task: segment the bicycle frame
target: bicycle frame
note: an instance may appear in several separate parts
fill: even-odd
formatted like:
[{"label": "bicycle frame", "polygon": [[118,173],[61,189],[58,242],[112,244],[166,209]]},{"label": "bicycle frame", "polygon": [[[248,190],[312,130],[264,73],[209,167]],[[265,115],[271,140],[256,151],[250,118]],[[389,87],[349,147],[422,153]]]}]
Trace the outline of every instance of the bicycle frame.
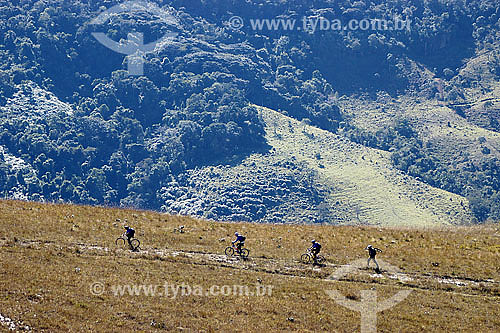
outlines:
[{"label": "bicycle frame", "polygon": [[[241,254],[241,252],[240,249],[239,251],[237,247],[234,243],[230,246],[239,254]],[[242,247],[241,249],[243,249]]]},{"label": "bicycle frame", "polygon": [[310,248],[306,251],[306,254],[310,255],[312,257],[318,256],[319,254],[319,253],[315,255]]}]

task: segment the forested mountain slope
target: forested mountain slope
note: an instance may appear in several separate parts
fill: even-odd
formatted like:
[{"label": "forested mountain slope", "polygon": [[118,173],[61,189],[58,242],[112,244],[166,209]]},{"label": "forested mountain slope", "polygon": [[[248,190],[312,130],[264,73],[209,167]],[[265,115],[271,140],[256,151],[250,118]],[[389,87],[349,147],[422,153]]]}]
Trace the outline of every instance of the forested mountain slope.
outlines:
[{"label": "forested mountain slope", "polygon": [[[478,221],[500,217],[500,182],[498,153],[500,56],[498,3],[493,0],[449,1],[246,1],[150,1],[144,10],[114,15],[101,25],[92,24],[94,18],[122,1],[0,1],[0,192],[6,197],[94,204],[117,205],[180,212],[216,219],[376,224],[403,215],[416,212],[411,219],[422,223]],[[405,19],[409,28],[386,30],[360,29],[320,30],[252,29],[252,19],[277,18],[301,21],[320,17],[327,20]],[[126,42],[133,31],[143,33],[146,42],[157,40],[167,32],[176,33],[172,41],[145,55],[144,75],[130,76],[126,57],[100,44],[91,33],[104,32],[111,40]],[[390,195],[396,212],[387,212],[372,201],[376,194],[361,187],[351,193],[345,177],[359,181],[366,170],[338,161],[358,161],[360,151],[373,153],[375,148],[388,173],[364,180],[368,185]],[[302,143],[318,149],[318,167],[312,167],[289,142],[299,138],[284,136],[282,143],[276,139],[281,129],[271,122],[283,123],[288,116],[294,130],[302,127],[319,135]],[[267,169],[274,164],[274,175],[257,180],[244,177],[259,167]],[[263,115],[256,105],[275,110],[284,117]],[[198,201],[201,183],[206,188],[209,204]],[[409,180],[400,198],[399,190],[389,194],[404,179]],[[415,198],[421,186],[434,195]],[[243,21],[239,28],[229,24],[236,15]],[[252,196],[238,197],[241,190],[251,187]],[[169,21],[158,19],[160,11],[171,16]],[[340,137],[347,143],[333,149]],[[210,174],[211,170],[229,169],[220,174]],[[261,162],[248,163],[259,154]],[[475,218],[467,218],[469,206]],[[337,172],[327,171],[335,164]],[[338,193],[349,193],[337,200]],[[451,204],[442,204],[449,196]]]}]

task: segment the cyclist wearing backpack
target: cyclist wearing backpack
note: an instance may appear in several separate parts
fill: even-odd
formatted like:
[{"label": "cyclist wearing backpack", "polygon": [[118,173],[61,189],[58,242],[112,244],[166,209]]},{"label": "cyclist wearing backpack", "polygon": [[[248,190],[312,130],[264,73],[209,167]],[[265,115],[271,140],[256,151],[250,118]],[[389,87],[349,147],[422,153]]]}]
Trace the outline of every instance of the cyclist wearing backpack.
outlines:
[{"label": "cyclist wearing backpack", "polygon": [[132,228],[128,226],[125,226],[124,229],[126,230],[124,234],[127,238],[127,240],[130,246],[132,247],[131,240],[134,236],[135,234],[135,230]]},{"label": "cyclist wearing backpack", "polygon": [[369,257],[367,262],[367,266],[369,267],[370,261],[374,261],[376,265],[376,272],[378,272],[380,271],[379,266],[375,258],[377,252],[382,252],[382,250],[375,248],[371,245],[369,245],[364,249],[367,250],[369,253]]},{"label": "cyclist wearing backpack", "polygon": [[244,245],[246,238],[245,236],[241,235],[237,232],[235,232],[236,239],[232,242],[233,246],[236,242],[236,246],[238,253],[241,253],[241,250]]},{"label": "cyclist wearing backpack", "polygon": [[317,255],[320,253],[321,249],[321,244],[315,240],[312,240],[312,245],[309,250],[310,250],[313,256],[313,259],[316,264],[317,261]]}]

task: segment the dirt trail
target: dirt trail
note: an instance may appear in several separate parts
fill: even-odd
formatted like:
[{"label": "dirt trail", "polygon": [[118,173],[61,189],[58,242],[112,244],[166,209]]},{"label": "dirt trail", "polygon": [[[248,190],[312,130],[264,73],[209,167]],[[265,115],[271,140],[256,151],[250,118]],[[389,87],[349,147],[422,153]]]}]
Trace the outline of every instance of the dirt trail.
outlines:
[{"label": "dirt trail", "polygon": [[490,97],[491,98],[486,98],[480,99],[476,101],[467,102],[459,103],[450,103],[446,105],[450,107],[464,106],[468,106],[475,105],[489,101],[494,102],[500,102],[500,98]]},{"label": "dirt trail", "polygon": [[23,322],[19,320],[15,320],[3,315],[0,312],[0,327],[5,327],[10,331],[22,331],[31,332],[32,328],[28,325],[24,324]]},{"label": "dirt trail", "polygon": [[[137,252],[132,252],[126,249],[120,249],[115,246],[108,247],[92,244],[77,243],[65,244],[59,244],[50,241],[34,240],[18,240],[14,242],[0,241],[0,246],[20,246],[34,248],[45,247],[60,250],[67,250],[89,255],[106,255],[127,256],[133,259],[162,260],[173,260],[177,261],[185,259],[187,264],[212,265],[221,267],[254,271],[281,275],[293,278],[307,278],[334,281],[365,283],[377,283],[383,285],[397,285],[402,287],[423,290],[436,289],[468,296],[483,296],[500,298],[498,292],[488,292],[488,290],[499,290],[500,282],[492,279],[481,280],[464,277],[443,276],[439,275],[403,272],[379,259],[382,269],[382,274],[377,274],[371,269],[366,268],[360,264],[366,261],[359,259],[350,265],[336,265],[328,262],[320,267],[303,264],[297,260],[292,260],[263,257],[251,257],[244,259],[237,257],[229,257],[223,254],[198,251],[190,251],[153,248],[145,248]],[[334,276],[340,274],[340,278]]]}]

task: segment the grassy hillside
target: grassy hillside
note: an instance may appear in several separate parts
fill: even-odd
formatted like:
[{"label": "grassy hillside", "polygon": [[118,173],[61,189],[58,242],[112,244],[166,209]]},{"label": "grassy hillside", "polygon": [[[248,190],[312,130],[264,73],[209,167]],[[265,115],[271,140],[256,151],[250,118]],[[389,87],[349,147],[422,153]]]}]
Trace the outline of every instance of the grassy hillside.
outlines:
[{"label": "grassy hillside", "polygon": [[[382,332],[405,331],[466,331],[493,332],[499,327],[500,273],[498,266],[500,228],[496,225],[476,227],[435,228],[431,229],[252,224],[242,223],[217,223],[150,212],[65,205],[54,205],[7,201],[0,201],[0,252],[2,259],[0,270],[0,328],[5,331],[11,323],[19,329],[27,325],[34,331],[60,332],[73,331],[91,331],[108,332],[127,329],[134,331],[212,331],[233,329],[237,331],[277,330],[296,331],[359,331],[360,319],[358,314],[339,305],[326,294],[324,290],[337,290],[352,300],[360,301],[360,290],[376,290],[380,301],[402,290],[412,290],[407,299],[378,315],[377,328]],[[136,295],[114,296],[112,286],[127,284],[162,285],[166,282],[172,285],[200,285],[204,290],[214,285],[272,286],[272,294],[265,296],[182,296],[174,297]],[[363,249],[369,243],[381,249],[382,274],[374,274],[371,270],[355,269],[339,281],[332,281],[329,276],[343,266],[366,256]],[[236,230],[245,233],[251,253],[247,261],[228,258],[221,254]],[[322,242],[327,263],[324,267],[313,267],[298,263],[297,258],[309,244],[311,237]],[[122,231],[125,222],[135,227],[142,242],[141,251],[137,253],[115,248],[113,241]],[[101,282],[106,290],[100,295],[92,295],[90,288],[94,282]],[[185,234],[174,233],[173,228],[185,224]],[[393,271],[390,265],[398,268],[399,272]]]},{"label": "grassy hillside", "polygon": [[[211,217],[208,213],[211,204],[215,206],[217,201],[216,197],[228,197],[228,192],[239,189],[240,197],[245,197],[244,193],[254,188],[261,174],[270,179],[278,174],[284,177],[293,169],[280,167],[279,161],[287,161],[291,165],[300,165],[300,173],[311,182],[303,185],[316,189],[319,199],[316,203],[304,202],[305,193],[298,193],[297,198],[291,197],[275,210],[271,210],[259,220],[277,222],[319,222],[337,224],[360,224],[394,226],[412,225],[416,226],[458,224],[470,223],[471,218],[467,199],[449,192],[434,188],[402,173],[392,166],[389,152],[375,149],[351,142],[343,137],[296,120],[266,108],[260,108],[260,112],[265,124],[265,137],[270,149],[263,153],[257,153],[234,165],[201,169],[191,175],[191,180],[197,184],[197,191],[185,200],[185,206],[198,207],[194,202],[200,202],[209,197],[213,198],[201,216]],[[186,209],[183,213],[200,215],[198,211]],[[214,173],[219,176],[213,178],[206,175]]]},{"label": "grassy hillside", "polygon": [[[430,152],[445,163],[452,163],[458,156],[469,155],[472,162],[477,163],[486,157],[500,157],[500,135],[497,131],[489,130],[484,118],[490,111],[484,109],[484,104],[489,100],[492,104],[492,108],[498,107],[498,99],[492,96],[500,96],[500,89],[473,102],[461,104],[467,106],[467,110],[476,121],[471,121],[462,117],[454,111],[452,107],[438,101],[426,101],[405,97],[394,99],[387,96],[380,96],[377,101],[369,101],[347,100],[343,102],[345,111],[350,113],[356,126],[372,133],[390,126],[398,119],[405,119],[409,120],[413,128],[427,145],[431,146]],[[486,156],[482,151],[482,147],[488,147],[490,151]]]}]

